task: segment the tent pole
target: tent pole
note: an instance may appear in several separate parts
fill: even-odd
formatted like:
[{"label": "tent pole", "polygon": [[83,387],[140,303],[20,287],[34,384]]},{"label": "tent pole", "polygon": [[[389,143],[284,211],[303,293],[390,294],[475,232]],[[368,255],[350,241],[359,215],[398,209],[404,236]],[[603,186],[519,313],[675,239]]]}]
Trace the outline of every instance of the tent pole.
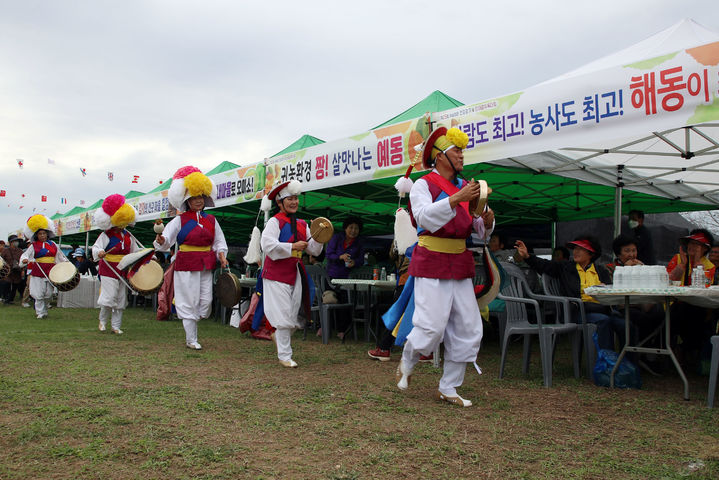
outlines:
[{"label": "tent pole", "polygon": [[551,225],[551,243],[552,250],[553,252],[556,247],[557,243],[557,222],[552,220]]},{"label": "tent pole", "polygon": [[623,165],[617,165],[617,183],[615,195],[614,223],[614,239],[621,234],[622,201],[623,185],[624,187],[623,178]]},{"label": "tent pole", "polygon": [[87,231],[86,234],[85,248],[85,252],[87,253],[89,245],[89,231]]}]

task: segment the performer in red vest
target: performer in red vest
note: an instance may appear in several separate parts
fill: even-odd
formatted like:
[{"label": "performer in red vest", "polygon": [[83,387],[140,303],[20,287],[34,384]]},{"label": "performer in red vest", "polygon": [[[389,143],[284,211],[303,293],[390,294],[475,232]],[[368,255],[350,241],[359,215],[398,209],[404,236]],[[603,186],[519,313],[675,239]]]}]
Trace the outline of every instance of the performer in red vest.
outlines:
[{"label": "performer in red vest", "polygon": [[466,364],[476,362],[483,331],[482,321],[475,296],[473,282],[475,271],[472,253],[465,247],[473,229],[484,239],[494,228],[494,213],[487,207],[481,216],[476,217],[469,212],[469,202],[480,197],[480,185],[475,182],[469,183],[457,177],[463,168],[463,148],[467,146],[468,136],[456,128],[448,129],[441,127],[432,132],[423,147],[423,161],[425,168],[434,168],[431,172],[416,181],[410,190],[410,212],[413,223],[417,226],[419,239],[412,256],[408,273],[415,278],[413,327],[406,340],[397,374],[399,390],[407,390],[414,367],[422,355],[430,355],[443,340],[445,348],[443,371],[436,396],[440,400],[467,407],[473,404],[459,395],[455,389],[463,384]]},{"label": "performer in red vest", "polygon": [[125,197],[119,194],[113,194],[104,199],[101,208],[97,209],[93,217],[94,224],[103,230],[92,247],[92,256],[98,262],[98,274],[101,282],[98,304],[100,308],[98,329],[102,332],[106,331],[108,319],[111,323],[111,334],[122,334],[122,318],[124,310],[128,305],[126,281],[126,272],[119,269],[118,264],[127,254],[135,252],[142,248],[125,228],[135,224],[137,213],[134,207],[127,203]]},{"label": "performer in red vest", "polygon": [[311,238],[309,227],[305,221],[296,218],[299,203],[298,196],[302,191],[302,184],[294,180],[279,184],[266,196],[270,201],[274,200],[278,206],[280,211],[267,222],[261,237],[261,246],[265,256],[262,277],[264,296],[264,311],[270,325],[276,329],[274,336],[280,364],[286,367],[297,367],[297,363],[292,359],[291,336],[294,330],[301,327],[298,317],[298,312],[303,301],[308,307],[312,280],[306,276],[301,260],[303,252],[316,256],[322,252],[323,245]]},{"label": "performer in red vest", "polygon": [[24,235],[32,241],[20,258],[20,265],[31,263],[28,269],[30,273],[29,282],[30,295],[34,298],[36,315],[38,319],[46,318],[48,314],[48,309],[53,293],[54,288],[48,279],[50,270],[57,263],[69,261],[58,246],[50,238],[54,237],[54,226],[52,221],[44,215],[38,214],[29,217]]},{"label": "performer in red vest", "polygon": [[204,207],[214,207],[213,194],[215,190],[212,181],[197,168],[192,166],[181,167],[174,175],[168,194],[168,198],[173,207],[177,209],[178,215],[169,222],[162,233],[157,235],[154,245],[158,251],[168,251],[175,243],[178,247],[174,262],[174,296],[177,315],[183,322],[186,335],[186,347],[192,349],[201,351],[202,347],[198,341],[198,331],[197,322],[210,315],[212,305],[213,271],[218,259],[223,269],[227,267],[226,253],[228,249],[223,232],[214,216],[204,212]]}]

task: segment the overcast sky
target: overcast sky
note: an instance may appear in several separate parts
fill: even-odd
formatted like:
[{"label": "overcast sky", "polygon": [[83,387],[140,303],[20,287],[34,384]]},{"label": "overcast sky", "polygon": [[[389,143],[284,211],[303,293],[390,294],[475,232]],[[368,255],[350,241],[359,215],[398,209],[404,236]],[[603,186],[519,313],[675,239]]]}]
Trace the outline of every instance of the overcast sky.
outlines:
[{"label": "overcast sky", "polygon": [[[716,1],[635,0],[486,2],[482,1],[269,1],[263,2],[217,1],[0,0],[0,189],[8,192],[0,201],[0,238],[21,227],[34,210],[50,216],[85,202],[85,207],[108,194],[152,190],[182,165],[192,164],[206,171],[223,161],[249,165],[274,154],[306,133],[330,141],[364,132],[439,90],[467,104],[525,89],[644,39],[688,17],[710,29],[719,30]],[[133,175],[140,175],[139,184],[130,184]],[[114,182],[107,180],[107,171],[114,172]],[[18,168],[17,159],[24,159],[24,169]]]}]

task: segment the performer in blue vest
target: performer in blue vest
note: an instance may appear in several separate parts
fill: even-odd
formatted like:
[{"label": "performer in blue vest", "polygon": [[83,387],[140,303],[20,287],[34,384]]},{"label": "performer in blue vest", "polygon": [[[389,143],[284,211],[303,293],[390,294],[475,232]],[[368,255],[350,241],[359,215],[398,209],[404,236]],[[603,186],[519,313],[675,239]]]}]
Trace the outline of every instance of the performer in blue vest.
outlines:
[{"label": "performer in blue vest", "polygon": [[463,168],[463,148],[467,146],[468,136],[456,128],[447,129],[442,126],[431,133],[423,147],[422,156],[424,167],[434,169],[416,181],[410,191],[410,215],[418,230],[419,239],[410,261],[409,274],[415,278],[413,327],[407,338],[397,372],[398,388],[406,391],[414,368],[422,355],[429,355],[444,341],[444,358],[443,373],[436,396],[439,400],[466,407],[473,405],[470,401],[463,398],[455,391],[463,382],[467,363],[475,363],[483,333],[482,321],[475,296],[473,281],[475,270],[472,252],[465,247],[473,229],[484,239],[494,229],[494,214],[488,207],[480,217],[472,216],[468,204],[480,196],[480,186],[475,182],[467,182],[457,177]]},{"label": "performer in blue vest", "polygon": [[204,212],[204,207],[214,207],[213,193],[215,189],[211,180],[195,167],[187,166],[179,169],[174,175],[168,194],[168,198],[173,207],[177,209],[178,215],[169,222],[161,234],[157,234],[154,244],[157,251],[167,251],[175,244],[179,245],[174,261],[174,272],[173,276],[175,305],[178,317],[182,320],[186,335],[186,347],[195,350],[203,349],[198,340],[198,331],[197,322],[209,316],[212,304],[213,272],[218,259],[223,269],[228,266],[226,256],[228,249],[223,232],[214,216]]},{"label": "performer in blue vest", "polygon": [[276,344],[280,365],[292,368],[297,367],[297,363],[292,359],[291,336],[294,330],[301,327],[298,317],[299,308],[304,303],[307,316],[309,315],[311,280],[305,273],[301,260],[303,252],[316,256],[322,252],[323,245],[311,238],[309,227],[305,221],[296,218],[299,202],[298,196],[302,191],[302,184],[294,180],[279,184],[266,196],[270,201],[274,200],[280,211],[267,222],[261,237],[261,248],[265,255],[262,277],[264,296],[264,311],[270,325],[276,329],[273,335]]},{"label": "performer in blue vest", "polygon": [[29,218],[25,230],[25,236],[32,241],[20,258],[20,265],[30,264],[28,270],[30,295],[35,299],[35,310],[38,319],[46,318],[48,314],[48,309],[52,296],[54,288],[48,279],[49,272],[56,263],[69,261],[58,246],[50,238],[54,236],[53,222],[47,217],[37,213]]}]

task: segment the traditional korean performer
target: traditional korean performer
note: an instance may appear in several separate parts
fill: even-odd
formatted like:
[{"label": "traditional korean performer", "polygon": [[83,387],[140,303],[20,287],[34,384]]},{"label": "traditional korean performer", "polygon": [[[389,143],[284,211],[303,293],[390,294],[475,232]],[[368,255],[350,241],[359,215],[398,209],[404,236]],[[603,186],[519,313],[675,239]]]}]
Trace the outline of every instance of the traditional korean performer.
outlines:
[{"label": "traditional korean performer", "polygon": [[192,166],[186,166],[176,170],[168,194],[169,201],[179,214],[167,224],[162,233],[157,235],[154,244],[157,251],[168,251],[175,243],[178,247],[174,260],[174,296],[177,315],[182,321],[185,331],[187,348],[201,351],[202,347],[198,340],[198,323],[201,319],[209,317],[211,311],[213,295],[213,271],[219,259],[222,268],[226,268],[228,264],[226,257],[228,249],[223,232],[215,217],[203,211],[207,207],[214,207],[213,195],[215,190],[213,182],[197,168]]},{"label": "traditional korean performer", "polygon": [[297,329],[301,327],[298,317],[300,306],[304,304],[307,317],[315,289],[312,280],[307,275],[301,260],[304,251],[317,257],[322,252],[323,244],[316,241],[311,237],[310,229],[306,222],[296,217],[299,205],[299,196],[302,192],[302,184],[295,180],[281,183],[272,189],[263,202],[266,208],[274,201],[280,211],[269,219],[261,235],[261,248],[265,255],[262,273],[262,280],[264,312],[269,323],[275,329],[273,336],[276,344],[279,363],[283,366],[293,368],[298,366],[292,358],[291,335]]},{"label": "traditional korean performer", "polygon": [[47,217],[38,213],[28,219],[25,229],[25,236],[30,240],[30,244],[20,258],[20,265],[28,265],[30,294],[35,301],[35,311],[38,319],[46,318],[48,314],[48,308],[55,288],[48,278],[51,269],[58,263],[69,261],[56,243],[51,240],[55,235],[53,222]]},{"label": "traditional korean performer", "polygon": [[119,194],[114,194],[105,198],[100,208],[96,210],[93,219],[96,226],[103,230],[92,247],[92,256],[98,263],[98,273],[100,280],[100,290],[98,301],[100,307],[98,331],[105,332],[109,320],[111,325],[111,334],[122,334],[122,319],[124,310],[128,303],[128,292],[126,280],[126,273],[118,268],[118,263],[128,254],[136,252],[142,248],[126,228],[135,224],[137,213],[134,207],[127,203],[125,197]]},{"label": "traditional korean performer", "polygon": [[397,372],[398,388],[406,391],[415,366],[422,355],[428,355],[437,349],[440,342],[444,342],[444,355],[443,372],[436,395],[438,400],[465,407],[471,406],[472,402],[461,397],[456,389],[463,384],[467,362],[475,364],[483,333],[482,320],[475,295],[473,283],[475,268],[472,252],[465,247],[473,229],[484,239],[494,227],[494,213],[487,207],[478,215],[469,204],[480,197],[481,189],[478,182],[468,182],[460,177],[464,162],[462,150],[467,145],[468,135],[456,128],[440,127],[432,132],[423,146],[422,159],[425,168],[433,170],[417,180],[411,188],[409,205],[411,218],[418,230],[418,241],[410,262],[409,273],[414,279],[414,302],[413,327],[407,337]]}]

